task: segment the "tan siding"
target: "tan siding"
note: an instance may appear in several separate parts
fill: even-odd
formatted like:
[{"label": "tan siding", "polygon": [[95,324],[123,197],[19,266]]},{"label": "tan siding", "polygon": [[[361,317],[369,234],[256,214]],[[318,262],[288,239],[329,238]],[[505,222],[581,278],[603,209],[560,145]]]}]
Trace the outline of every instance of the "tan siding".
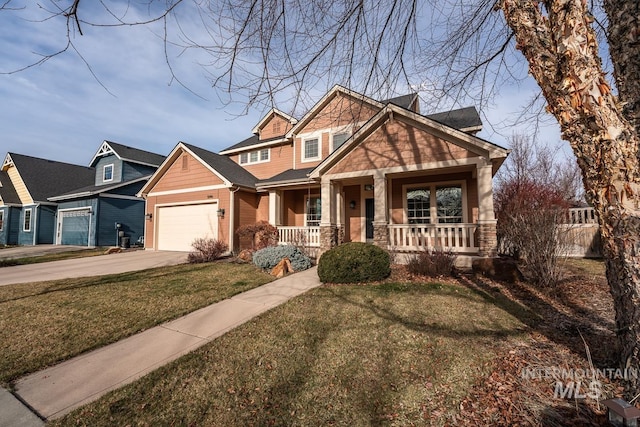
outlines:
[{"label": "tan siding", "polygon": [[22,204],[26,205],[35,203],[34,202],[16,167],[14,166],[10,166],[7,171],[9,177],[13,185]]},{"label": "tan siding", "polygon": [[280,137],[284,135],[290,130],[292,126],[290,122],[286,119],[279,115],[274,114],[271,119],[267,120],[259,130],[259,136],[260,140],[270,139],[271,138]]},{"label": "tan siding", "polygon": [[257,200],[257,207],[255,221],[269,221],[269,194],[256,194]]},{"label": "tan siding", "polygon": [[218,208],[225,209],[226,212],[223,218],[218,217],[218,239],[228,243],[229,231],[229,219],[230,209],[229,205],[230,197],[229,189],[225,189],[200,191],[158,196],[148,196],[146,204],[146,212],[154,214],[151,221],[146,221],[145,228],[145,248],[151,249],[155,249],[154,240],[156,221],[156,205],[161,205],[184,204],[196,201],[218,200]]},{"label": "tan siding", "polygon": [[[287,144],[270,148],[270,161],[268,162],[249,165],[240,165],[259,179],[269,178],[289,169],[293,168],[293,144]],[[231,157],[237,163],[239,163],[239,154],[235,154]]]},{"label": "tan siding", "polygon": [[[235,194],[238,201],[238,222],[235,224],[236,230],[242,226],[253,224],[256,222],[257,196],[256,194],[243,191],[239,191]],[[250,239],[239,239],[240,250],[244,249],[251,248],[251,244]]]},{"label": "tan siding", "polygon": [[[322,132],[321,151],[321,160],[327,157],[330,153],[330,133],[337,128],[348,125],[353,125],[364,122],[376,114],[378,110],[344,95],[340,94],[331,101],[321,110],[302,128],[298,130],[297,134],[306,134],[325,130],[328,132]],[[314,167],[318,165],[321,161],[307,162],[301,163],[303,149],[302,138],[295,138],[296,150],[296,169]]]},{"label": "tan siding", "polygon": [[399,120],[395,120],[383,126],[368,137],[335,165],[328,173],[336,173],[420,164],[473,157],[478,156],[464,148],[452,143],[436,137],[425,131],[419,130]]},{"label": "tan siding", "polygon": [[317,112],[313,118],[301,129],[297,133],[306,133],[324,129],[328,129],[366,121],[378,112],[378,109],[356,100],[346,95],[340,93],[321,110]]},{"label": "tan siding", "polygon": [[[344,192],[345,206],[345,241],[361,241],[361,206],[360,185],[353,185],[343,187]],[[356,201],[356,209],[351,209],[348,204],[352,201]]]},{"label": "tan siding", "polygon": [[[283,208],[282,212],[283,224],[285,226],[304,226],[305,202],[305,197],[309,192],[306,190],[291,190],[283,192]],[[312,196],[319,194],[319,191],[316,189],[311,192]]]},{"label": "tan siding", "polygon": [[[219,177],[197,160],[187,153],[185,153],[176,160],[169,168],[150,191],[151,192],[176,190],[188,188],[223,184],[223,182]],[[187,169],[183,169],[183,156],[187,156],[188,160],[188,165]]]}]

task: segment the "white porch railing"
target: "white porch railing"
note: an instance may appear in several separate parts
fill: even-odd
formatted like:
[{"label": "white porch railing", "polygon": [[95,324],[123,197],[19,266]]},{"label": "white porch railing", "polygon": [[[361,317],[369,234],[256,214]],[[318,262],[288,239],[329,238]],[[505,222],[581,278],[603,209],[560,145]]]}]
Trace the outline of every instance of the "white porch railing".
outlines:
[{"label": "white porch railing", "polygon": [[314,226],[302,227],[298,226],[277,226],[279,245],[292,244],[297,246],[320,247],[320,226]]},{"label": "white porch railing", "polygon": [[393,224],[388,226],[389,232],[389,244],[392,249],[402,251],[413,251],[437,248],[445,250],[450,250],[455,253],[473,253],[478,252],[478,247],[475,240],[476,224]]}]

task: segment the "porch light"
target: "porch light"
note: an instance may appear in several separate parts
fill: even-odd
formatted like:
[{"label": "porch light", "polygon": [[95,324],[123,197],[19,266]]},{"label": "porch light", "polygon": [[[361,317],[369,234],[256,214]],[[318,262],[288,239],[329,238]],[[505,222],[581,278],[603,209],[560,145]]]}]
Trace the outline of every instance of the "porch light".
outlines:
[{"label": "porch light", "polygon": [[364,190],[367,191],[373,191],[374,189],[374,185],[372,184],[365,184],[364,186]]},{"label": "porch light", "polygon": [[222,218],[223,216],[224,218],[225,213],[225,209],[223,208],[221,208],[217,210],[217,216]]},{"label": "porch light", "polygon": [[602,403],[609,408],[608,413],[608,418],[611,425],[617,427],[625,427],[629,426],[638,427],[638,418],[640,418],[640,410],[623,399],[617,398],[604,400]]},{"label": "porch light", "polygon": [[356,204],[355,200],[351,200],[349,204],[350,209],[355,209],[356,205]]},{"label": "porch light", "polygon": [[149,213],[145,214],[145,219],[149,221],[151,221],[153,216],[153,214],[152,213]]}]

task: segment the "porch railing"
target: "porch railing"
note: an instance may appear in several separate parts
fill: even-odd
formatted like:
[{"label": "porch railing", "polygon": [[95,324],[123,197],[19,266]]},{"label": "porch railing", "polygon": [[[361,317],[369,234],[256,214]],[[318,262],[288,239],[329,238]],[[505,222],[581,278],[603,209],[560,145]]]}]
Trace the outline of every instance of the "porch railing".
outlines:
[{"label": "porch railing", "polygon": [[450,250],[456,253],[473,253],[478,252],[475,235],[477,228],[477,224],[393,224],[388,226],[389,232],[389,242],[392,249],[402,251],[413,251],[431,249],[437,249]]},{"label": "porch railing", "polygon": [[277,226],[279,242],[280,245],[291,244],[298,246],[315,247],[320,247],[320,226],[314,226],[302,227],[298,226]]}]

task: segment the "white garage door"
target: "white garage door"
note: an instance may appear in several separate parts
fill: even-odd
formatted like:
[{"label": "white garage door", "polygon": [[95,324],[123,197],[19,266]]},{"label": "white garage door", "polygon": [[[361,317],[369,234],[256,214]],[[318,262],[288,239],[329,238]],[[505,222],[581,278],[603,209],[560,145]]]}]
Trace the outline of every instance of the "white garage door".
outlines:
[{"label": "white garage door", "polygon": [[194,249],[191,246],[195,238],[218,238],[218,230],[217,203],[207,203],[203,204],[172,206],[162,207],[158,208],[157,239],[157,248],[161,250],[184,251],[190,251]]}]

